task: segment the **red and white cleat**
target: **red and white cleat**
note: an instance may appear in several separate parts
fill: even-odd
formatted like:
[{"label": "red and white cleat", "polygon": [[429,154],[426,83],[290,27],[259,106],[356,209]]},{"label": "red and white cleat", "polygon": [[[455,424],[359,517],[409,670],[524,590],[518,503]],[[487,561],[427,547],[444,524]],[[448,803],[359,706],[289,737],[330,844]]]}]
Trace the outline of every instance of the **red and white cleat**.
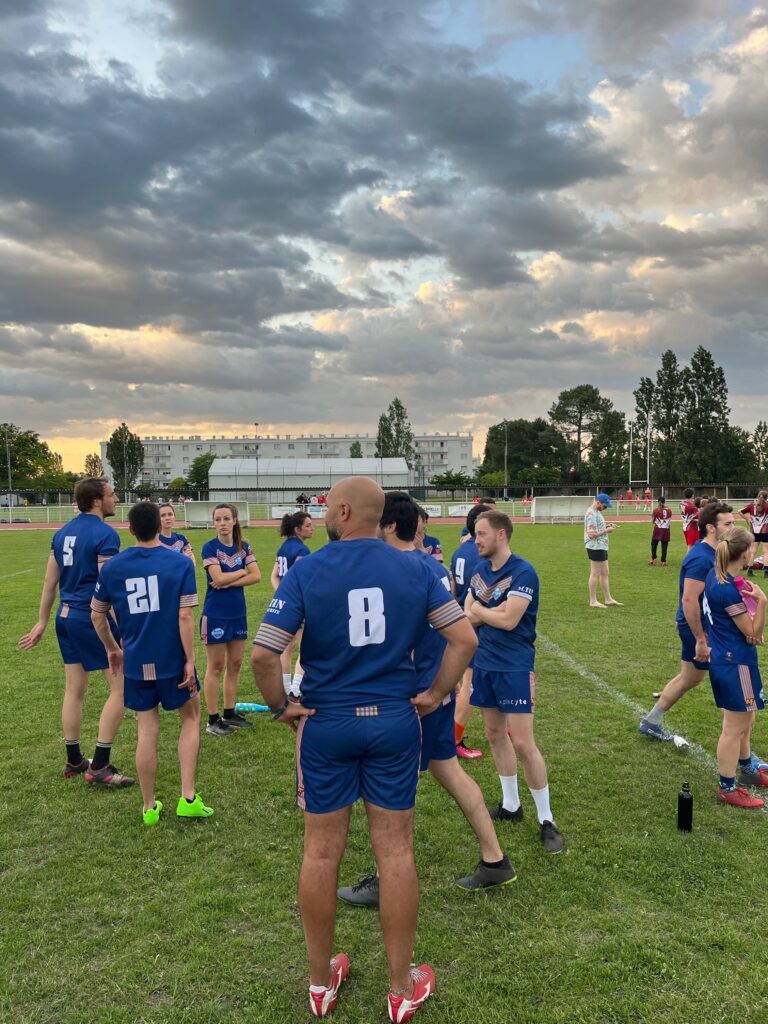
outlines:
[{"label": "red and white cleat", "polygon": [[413,986],[412,994],[408,997],[394,994],[390,991],[388,998],[388,1009],[389,1019],[396,1024],[410,1020],[417,1011],[435,990],[435,977],[432,968],[425,963],[416,968],[412,968],[411,975]]},{"label": "red and white cleat", "polygon": [[456,746],[456,754],[459,759],[479,759],[483,757],[483,752],[480,750],[467,747],[462,740]]},{"label": "red and white cleat", "polygon": [[719,787],[717,793],[717,799],[721,802],[746,809],[757,809],[764,806],[765,801],[761,799],[751,797],[747,790],[741,787],[730,790],[725,790]]},{"label": "red and white cleat", "polygon": [[336,1006],[339,990],[349,973],[349,959],[345,953],[336,953],[331,960],[331,985],[322,992],[309,992],[309,998],[310,1008],[313,1015],[320,1018],[328,1016]]}]

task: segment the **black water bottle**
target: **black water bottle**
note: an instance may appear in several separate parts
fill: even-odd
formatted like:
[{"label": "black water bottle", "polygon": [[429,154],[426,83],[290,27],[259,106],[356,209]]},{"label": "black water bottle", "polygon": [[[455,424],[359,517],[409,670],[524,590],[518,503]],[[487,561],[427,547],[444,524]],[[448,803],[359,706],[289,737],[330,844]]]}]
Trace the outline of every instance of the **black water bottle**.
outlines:
[{"label": "black water bottle", "polygon": [[685,832],[692,832],[693,808],[693,797],[689,786],[689,782],[685,781],[678,796],[678,805],[677,824],[678,830]]}]

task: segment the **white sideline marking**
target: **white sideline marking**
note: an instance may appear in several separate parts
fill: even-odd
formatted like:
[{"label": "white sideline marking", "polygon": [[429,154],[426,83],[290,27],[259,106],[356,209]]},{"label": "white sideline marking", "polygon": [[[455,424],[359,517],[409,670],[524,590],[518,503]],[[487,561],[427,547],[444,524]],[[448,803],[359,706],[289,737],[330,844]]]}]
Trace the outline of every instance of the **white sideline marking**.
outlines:
[{"label": "white sideline marking", "polygon": [[[574,659],[546,636],[538,634],[538,645],[557,658],[571,670],[587,681],[591,683],[593,687],[616,702],[631,710],[638,721],[645,716],[646,710],[630,698],[610,685]],[[699,763],[715,774],[719,774],[717,761],[711,754],[698,744],[684,737],[688,745],[687,749]]]},{"label": "white sideline marking", "polygon": [[12,573],[6,575],[0,576],[0,581],[4,580],[20,575],[35,571],[31,568],[28,569],[19,571]]}]

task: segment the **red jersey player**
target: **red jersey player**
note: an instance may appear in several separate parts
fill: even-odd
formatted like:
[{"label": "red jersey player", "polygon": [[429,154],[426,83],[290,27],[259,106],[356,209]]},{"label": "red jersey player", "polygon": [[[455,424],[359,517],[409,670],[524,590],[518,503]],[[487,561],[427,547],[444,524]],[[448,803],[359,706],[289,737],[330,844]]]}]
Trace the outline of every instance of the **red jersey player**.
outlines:
[{"label": "red jersey player", "polygon": [[698,519],[699,509],[694,501],[694,491],[691,487],[684,491],[684,497],[680,504],[680,512],[686,544],[689,549],[698,542],[699,536],[697,521]]},{"label": "red jersey player", "polygon": [[[763,544],[762,553],[759,557],[756,546],[754,567],[768,571],[766,564],[766,546],[768,542],[768,491],[760,490],[755,499],[739,511],[739,515],[748,522],[754,535],[756,545]],[[753,567],[750,566],[748,575],[753,575]]]},{"label": "red jersey player", "polygon": [[671,534],[671,527],[672,511],[666,507],[665,497],[659,497],[657,506],[652,514],[653,530],[651,544],[651,556],[650,565],[655,565],[657,560],[657,554],[659,542],[661,543],[661,567],[667,567],[667,550]]}]

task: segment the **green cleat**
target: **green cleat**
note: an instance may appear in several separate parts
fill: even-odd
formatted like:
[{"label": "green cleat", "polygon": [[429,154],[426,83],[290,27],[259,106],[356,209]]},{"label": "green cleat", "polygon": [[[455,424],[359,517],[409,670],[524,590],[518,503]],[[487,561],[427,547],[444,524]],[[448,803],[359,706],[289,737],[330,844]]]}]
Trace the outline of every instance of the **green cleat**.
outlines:
[{"label": "green cleat", "polygon": [[163,806],[162,801],[156,800],[154,807],[143,812],[143,821],[146,826],[153,826],[158,824]]},{"label": "green cleat", "polygon": [[195,818],[207,818],[214,814],[214,809],[205,805],[200,794],[196,792],[194,800],[190,803],[183,796],[179,798],[176,812],[178,817]]}]

